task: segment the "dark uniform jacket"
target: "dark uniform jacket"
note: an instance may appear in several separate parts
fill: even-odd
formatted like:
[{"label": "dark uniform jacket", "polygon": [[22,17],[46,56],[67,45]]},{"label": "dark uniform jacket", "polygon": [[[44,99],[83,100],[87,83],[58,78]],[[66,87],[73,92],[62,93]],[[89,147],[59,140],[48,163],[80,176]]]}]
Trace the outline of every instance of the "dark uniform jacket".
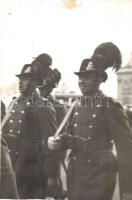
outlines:
[{"label": "dark uniform jacket", "polygon": [[[10,158],[6,141],[2,138],[1,139],[1,143],[0,148],[1,146],[1,152],[0,157],[1,161],[0,172],[1,172],[0,177],[0,198],[2,199],[6,199],[10,198],[15,199],[19,198],[17,190],[16,183],[15,175],[13,171],[11,162]],[[5,115],[5,106],[3,102],[1,100],[1,118],[2,120]]]},{"label": "dark uniform jacket", "polygon": [[5,103],[4,105],[3,101],[0,100],[1,102],[0,101],[1,105],[1,122],[4,117],[6,112]]},{"label": "dark uniform jacket", "polygon": [[4,136],[7,140],[9,147],[12,163],[16,174],[17,182],[19,193],[21,198],[44,198],[45,193],[46,181],[49,176],[57,176],[58,172],[58,161],[56,157],[56,154],[48,150],[47,145],[47,141],[48,137],[54,135],[56,128],[56,122],[55,111],[51,103],[45,99],[40,98],[36,93],[31,96],[27,97],[21,97],[16,100],[13,108],[11,112],[11,115],[4,128],[3,132]]},{"label": "dark uniform jacket", "polygon": [[129,121],[131,129],[132,127],[132,110],[127,109],[126,111]]},{"label": "dark uniform jacket", "polygon": [[[64,118],[66,114],[66,110],[64,105],[60,103],[56,100],[54,100],[52,96],[48,96],[50,97],[48,98],[53,105],[56,112],[56,118],[58,127],[59,126]],[[66,128],[66,124],[63,130],[63,133]]]},{"label": "dark uniform jacket", "polygon": [[86,200],[90,199],[95,200],[107,200],[111,199],[114,191],[116,177],[117,165],[116,158],[113,152],[113,141],[116,145],[118,166],[120,186],[121,200],[126,195],[130,196],[132,193],[132,179],[128,178],[132,176],[132,157],[130,156],[132,152],[132,133],[129,126],[127,118],[120,104],[112,99],[105,96],[101,93],[94,97],[88,97],[86,98],[82,97],[81,104],[76,106],[71,116],[69,129],[68,132],[73,136],[71,140],[64,136],[62,138],[63,148],[71,147],[72,151],[70,158],[68,169],[68,177],[69,199],[72,200]]},{"label": "dark uniform jacket", "polygon": [[0,171],[1,169],[0,190],[0,199],[17,199],[19,198],[17,189],[15,175],[13,171],[11,162],[9,154],[7,145],[5,141],[5,140],[2,139],[1,144],[1,166]]}]

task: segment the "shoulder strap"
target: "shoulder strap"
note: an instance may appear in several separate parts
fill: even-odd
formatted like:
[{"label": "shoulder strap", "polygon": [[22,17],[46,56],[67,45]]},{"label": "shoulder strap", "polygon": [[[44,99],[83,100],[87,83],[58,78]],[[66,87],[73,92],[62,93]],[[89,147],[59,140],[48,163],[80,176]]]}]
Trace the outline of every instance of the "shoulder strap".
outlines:
[{"label": "shoulder strap", "polygon": [[74,101],[71,106],[64,118],[56,132],[54,136],[57,137],[60,133],[68,120],[70,116],[72,111],[73,111],[74,108],[77,103],[78,102]]},{"label": "shoulder strap", "polygon": [[3,119],[1,123],[1,131],[2,129],[6,123],[10,116],[10,114],[14,105],[16,101],[16,98],[14,98],[10,104],[6,114]]}]

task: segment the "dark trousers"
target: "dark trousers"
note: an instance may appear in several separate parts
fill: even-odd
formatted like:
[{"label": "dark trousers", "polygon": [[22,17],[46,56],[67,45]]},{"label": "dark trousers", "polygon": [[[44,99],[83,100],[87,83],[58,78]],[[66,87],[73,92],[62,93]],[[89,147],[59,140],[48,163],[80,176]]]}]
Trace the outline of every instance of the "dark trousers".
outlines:
[{"label": "dark trousers", "polygon": [[1,169],[0,186],[0,199],[17,199],[19,198],[16,184],[16,178],[12,168],[12,166],[10,158],[8,151],[8,148],[5,146],[1,145]]},{"label": "dark trousers", "polygon": [[68,192],[69,200],[112,200],[113,194],[115,189],[116,181],[116,171],[115,169],[110,167],[111,166],[106,166],[100,167],[96,165],[90,164],[86,164],[85,166],[81,165],[77,160],[73,161],[69,167],[68,172]]},{"label": "dark trousers", "polygon": [[44,199],[45,197],[45,183],[37,177],[19,177],[21,176],[17,177],[17,184],[20,197],[20,198],[25,199]]}]

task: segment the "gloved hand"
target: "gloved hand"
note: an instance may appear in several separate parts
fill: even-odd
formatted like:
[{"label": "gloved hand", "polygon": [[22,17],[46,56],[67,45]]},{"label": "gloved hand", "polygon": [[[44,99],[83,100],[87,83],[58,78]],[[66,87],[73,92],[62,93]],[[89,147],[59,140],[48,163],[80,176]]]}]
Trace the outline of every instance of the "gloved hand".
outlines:
[{"label": "gloved hand", "polygon": [[60,150],[65,150],[69,148],[72,148],[73,144],[73,139],[74,137],[72,135],[65,133],[62,134],[57,137],[55,137],[53,136],[48,138],[48,148],[51,150],[58,150],[62,149]]},{"label": "gloved hand", "polygon": [[58,137],[51,136],[53,137],[49,137],[48,140],[48,148],[51,150],[60,150],[61,148],[61,139],[58,135]]},{"label": "gloved hand", "polygon": [[74,136],[71,135],[66,133],[64,133],[59,136],[60,137],[63,149],[72,149],[73,145]]},{"label": "gloved hand", "polygon": [[78,136],[77,135],[73,136],[69,134],[63,133],[65,134],[60,135],[62,146],[63,148],[68,149],[68,148],[74,150],[72,151],[81,152],[87,152],[88,146],[88,140],[82,137]]},{"label": "gloved hand", "polygon": [[82,137],[77,136],[73,136],[69,134],[63,133],[65,134],[62,134],[58,137],[57,138],[53,137],[49,137],[48,142],[48,148],[52,150],[67,149],[71,149],[76,151],[85,152],[87,151],[88,145],[88,140]]}]

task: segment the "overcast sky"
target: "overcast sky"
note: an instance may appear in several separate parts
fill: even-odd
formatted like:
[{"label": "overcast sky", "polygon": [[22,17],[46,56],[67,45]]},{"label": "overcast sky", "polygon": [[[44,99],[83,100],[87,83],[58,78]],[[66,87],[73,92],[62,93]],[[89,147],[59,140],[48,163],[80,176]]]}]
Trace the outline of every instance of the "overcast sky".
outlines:
[{"label": "overcast sky", "polygon": [[[69,90],[79,91],[77,84],[77,78],[73,73],[74,71],[78,71],[81,63],[81,59],[91,56],[95,47],[100,43],[110,41],[115,43],[121,50],[123,57],[123,66],[127,63],[132,51],[132,0],[82,0],[77,2],[81,2],[80,6],[73,9],[67,9],[63,7],[63,0],[0,0],[0,62],[0,86],[4,87],[8,86],[17,80],[14,75],[20,72],[23,65],[32,61],[32,58],[42,53],[47,53],[51,55],[53,59],[53,68],[57,67],[62,72],[62,80],[61,84],[65,82]],[[116,97],[117,91],[116,75],[109,69],[109,78],[105,86],[103,86],[104,92],[111,96]]]}]

